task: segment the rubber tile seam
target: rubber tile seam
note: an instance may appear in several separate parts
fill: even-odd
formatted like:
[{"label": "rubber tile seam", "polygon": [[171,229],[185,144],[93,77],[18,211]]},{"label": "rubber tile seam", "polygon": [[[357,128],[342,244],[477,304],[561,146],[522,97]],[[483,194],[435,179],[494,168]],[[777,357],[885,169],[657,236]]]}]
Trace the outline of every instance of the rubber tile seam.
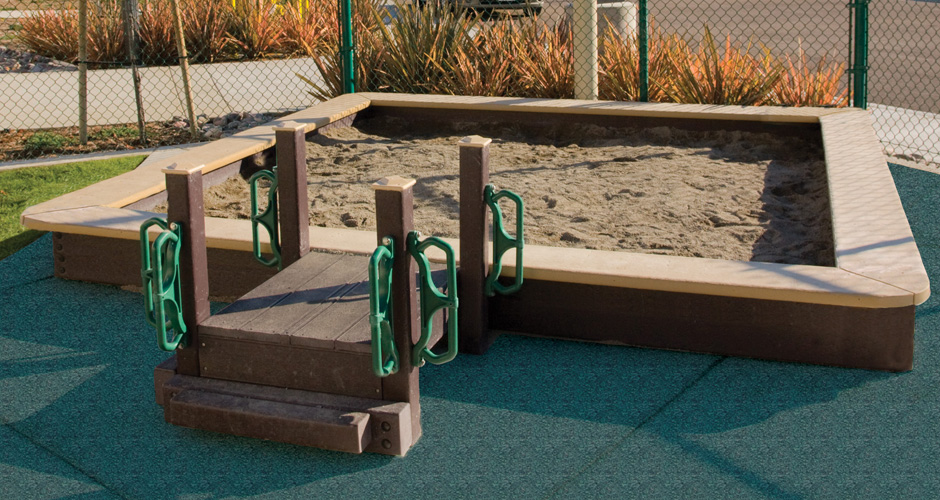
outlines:
[{"label": "rubber tile seam", "polygon": [[13,432],[21,437],[34,446],[45,451],[54,457],[60,460],[79,473],[89,479],[95,484],[99,486],[106,491],[120,498],[128,500],[132,498],[125,495],[121,492],[107,485],[94,475],[86,471],[75,462],[69,459],[55,450],[35,440],[30,436],[19,430],[11,423],[4,421],[3,426],[9,429]]},{"label": "rubber tile seam", "polygon": [[557,498],[560,493],[569,485],[573,483],[576,479],[584,474],[603,459],[611,455],[613,451],[619,448],[637,432],[647,424],[652,421],[703,379],[716,367],[728,357],[720,357],[708,366],[693,380],[680,390],[671,398],[658,408],[620,439],[603,450],[576,472],[554,487],[545,498]]},{"label": "rubber tile seam", "polygon": [[54,276],[47,276],[42,278],[22,283],[18,283],[4,286],[0,286],[0,291],[4,291],[16,287],[25,286],[37,283],[43,281],[53,279],[56,277]]}]

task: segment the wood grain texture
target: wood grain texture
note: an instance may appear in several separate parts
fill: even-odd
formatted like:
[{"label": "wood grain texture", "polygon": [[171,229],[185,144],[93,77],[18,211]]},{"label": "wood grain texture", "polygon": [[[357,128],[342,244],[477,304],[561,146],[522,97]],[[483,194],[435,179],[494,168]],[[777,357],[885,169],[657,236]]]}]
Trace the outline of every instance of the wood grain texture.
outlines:
[{"label": "wood grain texture", "polygon": [[199,332],[198,325],[210,317],[208,267],[205,234],[205,216],[203,206],[203,186],[201,169],[183,175],[177,174],[166,174],[168,204],[167,219],[169,223],[177,223],[181,225],[181,235],[179,263],[182,316],[188,328],[186,343],[177,349],[177,371],[182,374],[199,375]]},{"label": "wood grain texture", "polygon": [[291,265],[309,252],[309,204],[307,188],[306,147],[303,126],[292,129],[275,129],[276,142],[279,216],[281,243],[281,256],[284,268]]},{"label": "wood grain texture", "polygon": [[372,373],[371,356],[367,354],[308,348],[297,346],[219,337],[203,334],[201,341],[200,357],[203,376],[234,381],[376,399],[382,399],[381,380]]},{"label": "wood grain texture", "polygon": [[459,239],[460,265],[458,272],[459,322],[459,348],[461,352],[484,354],[495,339],[495,335],[488,327],[488,304],[484,287],[489,266],[490,245],[488,208],[484,200],[484,188],[489,182],[489,161],[490,151],[489,142],[479,146],[470,141],[459,145],[460,171],[459,201],[460,205]]},{"label": "wood grain texture", "polygon": [[407,252],[406,237],[414,228],[413,215],[413,187],[409,185],[399,191],[383,190],[375,190],[377,225],[377,243],[382,244],[382,238],[389,236],[394,240],[394,260],[392,272],[392,325],[394,333],[394,342],[399,355],[399,369],[396,373],[382,379],[383,399],[406,402],[410,404],[412,420],[412,442],[416,442],[421,434],[419,381],[418,370],[412,362],[412,346],[420,339],[420,334],[416,285],[416,265]]}]

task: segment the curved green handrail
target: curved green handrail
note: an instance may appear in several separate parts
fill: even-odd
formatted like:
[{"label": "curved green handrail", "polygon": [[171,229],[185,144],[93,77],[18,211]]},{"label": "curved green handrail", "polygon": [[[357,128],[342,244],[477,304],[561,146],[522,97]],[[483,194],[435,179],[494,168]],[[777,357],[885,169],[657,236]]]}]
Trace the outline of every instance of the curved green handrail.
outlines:
[{"label": "curved green handrail", "polygon": [[[493,268],[486,280],[485,285],[486,294],[491,297],[497,292],[504,295],[515,293],[522,287],[524,273],[523,266],[524,229],[523,218],[524,207],[522,198],[508,189],[496,192],[494,184],[487,184],[484,190],[484,199],[493,213],[493,257],[494,261]],[[501,273],[503,256],[509,249],[515,249],[516,262],[514,283],[509,286],[502,285],[497,281]],[[515,204],[516,212],[516,238],[511,237],[506,231],[503,222],[502,211],[498,202],[501,198],[508,198]]]},{"label": "curved green handrail", "polygon": [[[458,347],[458,321],[457,317],[458,303],[456,283],[456,263],[453,249],[449,244],[437,237],[429,237],[420,242],[420,234],[416,231],[411,231],[407,237],[407,247],[409,252],[417,262],[419,270],[420,293],[421,333],[420,339],[413,348],[413,364],[420,367],[427,361],[436,364],[442,364],[455,359]],[[433,353],[428,347],[432,331],[433,315],[443,308],[448,308],[448,350],[439,354]],[[429,261],[423,251],[432,246],[441,249],[446,255],[447,273],[446,294],[440,293],[432,280]]]},{"label": "curved green handrail", "polygon": [[373,372],[380,377],[385,377],[398,371],[399,361],[398,353],[394,343],[393,331],[391,322],[392,282],[392,268],[394,260],[394,240],[390,237],[385,237],[382,242],[373,253],[369,263],[370,301],[370,317],[372,360]]},{"label": "curved green handrail", "polygon": [[[251,202],[250,209],[250,219],[252,224],[253,252],[255,258],[264,265],[271,267],[281,265],[280,244],[278,225],[277,190],[278,183],[276,173],[276,167],[272,170],[262,170],[255,173],[249,180]],[[270,183],[267,206],[263,212],[259,214],[258,209],[258,182],[262,179],[268,179]],[[273,256],[269,259],[265,259],[262,255],[258,229],[259,224],[267,230]]]},{"label": "curved green handrail", "polygon": [[[177,223],[169,223],[159,218],[150,218],[140,226],[141,260],[141,274],[143,286],[146,321],[156,329],[158,346],[165,351],[173,351],[181,344],[185,346],[187,327],[182,317],[179,263],[180,243],[182,237],[181,226]],[[148,236],[148,229],[153,226],[159,226],[162,230],[151,246]],[[167,335],[170,330],[176,331],[172,338]]]}]

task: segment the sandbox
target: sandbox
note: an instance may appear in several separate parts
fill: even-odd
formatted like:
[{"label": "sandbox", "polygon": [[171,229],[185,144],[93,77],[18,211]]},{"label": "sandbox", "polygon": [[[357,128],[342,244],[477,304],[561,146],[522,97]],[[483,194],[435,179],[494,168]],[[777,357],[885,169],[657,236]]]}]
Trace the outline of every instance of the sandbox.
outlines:
[{"label": "sandbox", "polygon": [[[489,299],[489,327],[494,330],[571,339],[897,371],[913,367],[914,306],[927,299],[930,284],[866,111],[841,109],[771,108],[374,94],[354,94],[340,97],[284,118],[304,125],[308,136],[330,128],[347,127],[358,118],[383,116],[425,127],[455,121],[517,123],[524,131],[526,127],[581,125],[645,128],[671,127],[691,131],[716,130],[752,132],[818,142],[823,148],[833,262],[810,265],[651,254],[529,244],[526,250],[526,284],[517,295]],[[271,125],[252,129],[184,154],[28,209],[21,218],[29,228],[54,231],[57,277],[126,285],[139,284],[137,229],[165,194],[161,168],[178,161],[205,165],[206,184],[218,184],[237,174],[274,145]],[[250,254],[251,234],[249,221],[209,217],[206,221],[210,290],[216,296],[237,296],[275,273],[254,262]],[[369,255],[375,247],[376,235],[370,231],[312,226],[309,231],[312,248]],[[487,136],[485,129],[466,132]]]},{"label": "sandbox", "polygon": [[[670,127],[638,128],[608,127],[579,123],[520,128],[513,123],[452,121],[422,128],[402,118],[382,116],[367,118],[360,115],[352,126],[332,128],[310,136],[306,144],[310,226],[375,230],[374,198],[368,184],[383,177],[400,174],[415,179],[416,224],[435,236],[459,237],[459,161],[456,143],[469,132],[484,131],[493,139],[489,155],[490,181],[512,190],[527,200],[525,217],[526,243],[537,245],[737,260],[832,266],[834,261],[825,164],[819,139],[733,131],[693,131]],[[205,207],[208,216],[248,220],[250,209],[249,184],[239,175],[206,190]],[[165,202],[155,209],[166,212]]]}]

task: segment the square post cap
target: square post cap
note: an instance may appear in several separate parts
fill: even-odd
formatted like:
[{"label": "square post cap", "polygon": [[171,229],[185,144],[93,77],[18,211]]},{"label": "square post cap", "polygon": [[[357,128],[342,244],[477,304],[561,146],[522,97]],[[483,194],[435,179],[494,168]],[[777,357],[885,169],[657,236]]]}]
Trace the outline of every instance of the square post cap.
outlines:
[{"label": "square post cap", "polygon": [[271,127],[276,132],[294,132],[300,130],[305,130],[306,126],[295,121],[288,121],[276,124]]},{"label": "square post cap", "polygon": [[376,191],[396,191],[400,192],[412,187],[416,182],[415,180],[395,175],[395,176],[386,177],[379,180],[372,184],[372,189]]},{"label": "square post cap", "polygon": [[475,147],[480,148],[484,147],[488,145],[492,142],[492,139],[482,137],[478,135],[473,135],[464,137],[457,142],[462,147]]},{"label": "square post cap", "polygon": [[189,162],[175,162],[162,170],[163,174],[182,175],[188,175],[193,173],[200,172],[204,169],[205,165],[203,164],[196,164]]}]

